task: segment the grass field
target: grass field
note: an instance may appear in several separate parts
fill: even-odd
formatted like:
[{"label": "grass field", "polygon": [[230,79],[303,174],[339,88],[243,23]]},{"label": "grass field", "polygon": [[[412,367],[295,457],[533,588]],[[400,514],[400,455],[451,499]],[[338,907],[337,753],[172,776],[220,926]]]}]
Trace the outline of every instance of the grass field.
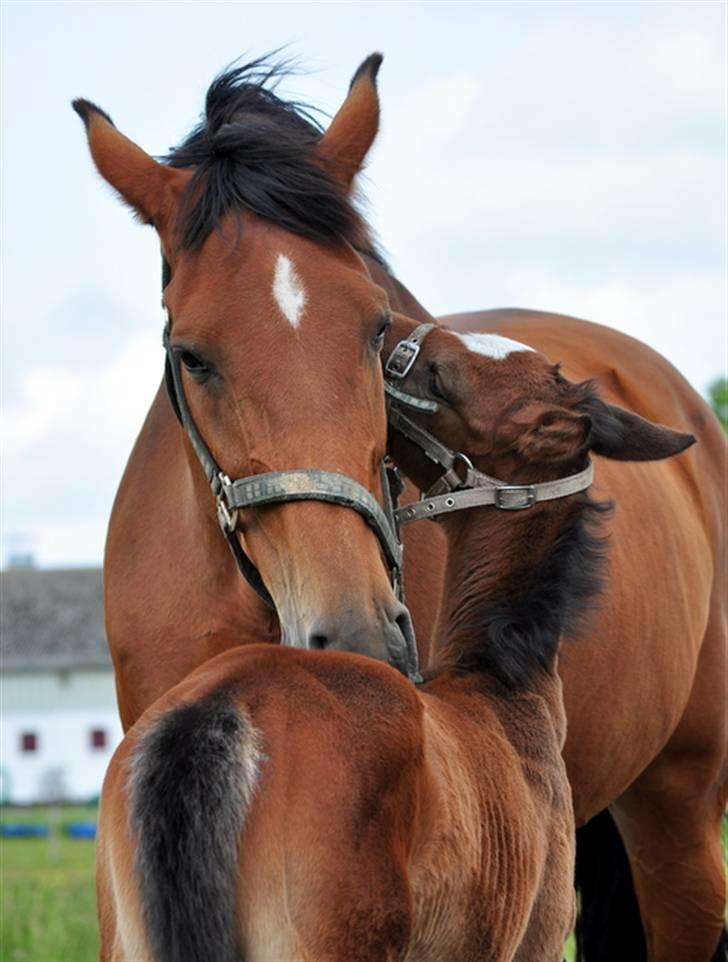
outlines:
[{"label": "grass field", "polygon": [[[21,839],[0,837],[0,880],[2,884],[0,907],[0,962],[94,962],[98,958],[97,947],[94,880],[94,841],[69,839],[62,832],[63,826],[74,821],[95,821],[95,807],[60,809],[58,823],[50,838]],[[4,809],[0,815],[1,823],[49,823],[49,810],[40,809]]]},{"label": "grass field", "polygon": [[[71,840],[62,833],[62,827],[72,821],[95,821],[96,809],[91,807],[61,809],[58,815],[57,831],[50,838],[26,839],[0,838],[0,881],[2,888],[0,906],[0,962],[95,962],[97,954],[94,878],[94,842],[85,840]],[[48,824],[52,816],[46,808],[32,809],[5,809],[0,812],[0,823],[38,822]],[[724,819],[722,829],[724,855],[728,854],[728,822]],[[573,959],[573,947],[570,943],[565,951],[568,962]]]}]

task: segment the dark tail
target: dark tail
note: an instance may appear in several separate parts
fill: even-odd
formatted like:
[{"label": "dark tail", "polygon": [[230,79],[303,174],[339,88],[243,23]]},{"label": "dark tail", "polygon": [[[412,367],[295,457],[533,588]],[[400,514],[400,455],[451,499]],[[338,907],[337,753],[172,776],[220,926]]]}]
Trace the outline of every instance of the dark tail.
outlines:
[{"label": "dark tail", "polygon": [[227,696],[217,693],[196,703],[177,707],[153,722],[136,749],[129,786],[132,828],[137,839],[136,870],[146,929],[155,962],[241,962],[243,954],[239,941],[235,897],[237,885],[239,837],[257,779],[260,756],[253,727]]},{"label": "dark tail", "polygon": [[576,888],[581,900],[576,932],[578,962],[647,962],[646,944],[627,855],[616,825],[606,809],[577,831]]}]

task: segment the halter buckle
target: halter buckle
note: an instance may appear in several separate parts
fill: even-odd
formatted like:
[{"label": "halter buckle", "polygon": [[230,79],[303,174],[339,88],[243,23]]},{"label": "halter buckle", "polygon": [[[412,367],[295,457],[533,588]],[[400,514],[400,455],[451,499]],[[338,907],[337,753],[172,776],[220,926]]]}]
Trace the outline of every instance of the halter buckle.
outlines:
[{"label": "halter buckle", "polygon": [[407,376],[415,362],[420,352],[420,344],[410,340],[401,340],[390,354],[385,366],[385,376],[389,376],[397,379],[403,379]]},{"label": "halter buckle", "polygon": [[532,507],[536,502],[536,491],[534,487],[530,485],[504,485],[499,486],[494,489],[495,506],[499,509],[504,510],[523,510]]},{"label": "halter buckle", "polygon": [[223,531],[232,532],[237,528],[238,514],[237,509],[230,511],[226,502],[225,491],[232,483],[228,475],[220,472],[218,476],[220,488],[216,496],[216,502],[218,522]]}]

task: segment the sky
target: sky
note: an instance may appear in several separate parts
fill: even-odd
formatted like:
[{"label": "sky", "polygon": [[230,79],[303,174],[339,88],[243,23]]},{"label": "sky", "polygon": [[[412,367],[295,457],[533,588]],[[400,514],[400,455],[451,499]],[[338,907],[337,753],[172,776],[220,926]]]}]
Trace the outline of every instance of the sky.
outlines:
[{"label": "sky", "polygon": [[648,343],[670,359],[700,392],[726,369],[726,4],[719,2],[374,2],[40,2],[6,0],[2,5],[2,505],[0,561],[31,552],[40,567],[100,564],[109,510],[126,460],[162,374],[159,248],[154,233],[136,223],[92,168],[81,123],[69,107],[72,97],[87,97],[105,109],[123,132],[156,156],[179,142],[198,119],[207,86],[218,71],[241,55],[257,56],[286,44],[306,71],[287,80],[280,91],[334,114],[361,59],[377,49],[385,56],[379,79],[383,123],[363,180],[368,213],[397,275],[429,310],[437,314],[514,305],[571,314],[616,327]]}]

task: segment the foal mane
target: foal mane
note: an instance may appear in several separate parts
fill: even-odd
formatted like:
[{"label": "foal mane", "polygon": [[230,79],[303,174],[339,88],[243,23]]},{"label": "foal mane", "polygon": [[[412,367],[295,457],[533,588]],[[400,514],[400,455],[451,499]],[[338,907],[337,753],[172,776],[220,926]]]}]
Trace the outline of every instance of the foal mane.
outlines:
[{"label": "foal mane", "polygon": [[[512,691],[528,687],[540,672],[552,670],[561,639],[574,636],[596,604],[596,598],[603,588],[607,540],[599,531],[601,519],[612,510],[612,502],[596,502],[584,493],[576,496],[554,541],[541,561],[530,569],[528,556],[531,537],[522,531],[516,535],[525,559],[516,566],[505,593],[496,600],[484,593],[483,581],[499,569],[503,560],[493,556],[494,544],[485,525],[482,557],[492,557],[462,584],[461,601],[454,603],[447,628],[447,641],[434,666],[435,673],[446,667],[467,672],[485,672]],[[499,519],[505,524],[514,524],[511,519]],[[530,524],[539,525],[535,517]]]},{"label": "foal mane", "polygon": [[250,211],[293,233],[323,243],[346,242],[383,263],[366,224],[347,191],[315,148],[323,131],[308,104],[284,100],[274,91],[280,80],[291,73],[291,62],[271,60],[275,53],[227,69],[215,78],[208,90],[202,119],[185,140],[162,160],[173,167],[195,169],[180,208],[179,238],[182,248],[197,250],[225,215]]},{"label": "foal mane", "polygon": [[[444,645],[433,671],[448,667],[468,672],[484,672],[513,691],[529,686],[539,672],[552,669],[562,637],[575,637],[597,604],[597,597],[603,588],[608,539],[601,530],[604,518],[614,509],[611,501],[595,501],[585,491],[565,501],[554,501],[517,515],[498,513],[471,523],[467,552],[473,563],[459,584],[458,596],[452,600]],[[601,403],[593,380],[574,384],[563,383],[562,401],[576,412],[588,412]],[[538,561],[539,545],[548,545]]]}]

